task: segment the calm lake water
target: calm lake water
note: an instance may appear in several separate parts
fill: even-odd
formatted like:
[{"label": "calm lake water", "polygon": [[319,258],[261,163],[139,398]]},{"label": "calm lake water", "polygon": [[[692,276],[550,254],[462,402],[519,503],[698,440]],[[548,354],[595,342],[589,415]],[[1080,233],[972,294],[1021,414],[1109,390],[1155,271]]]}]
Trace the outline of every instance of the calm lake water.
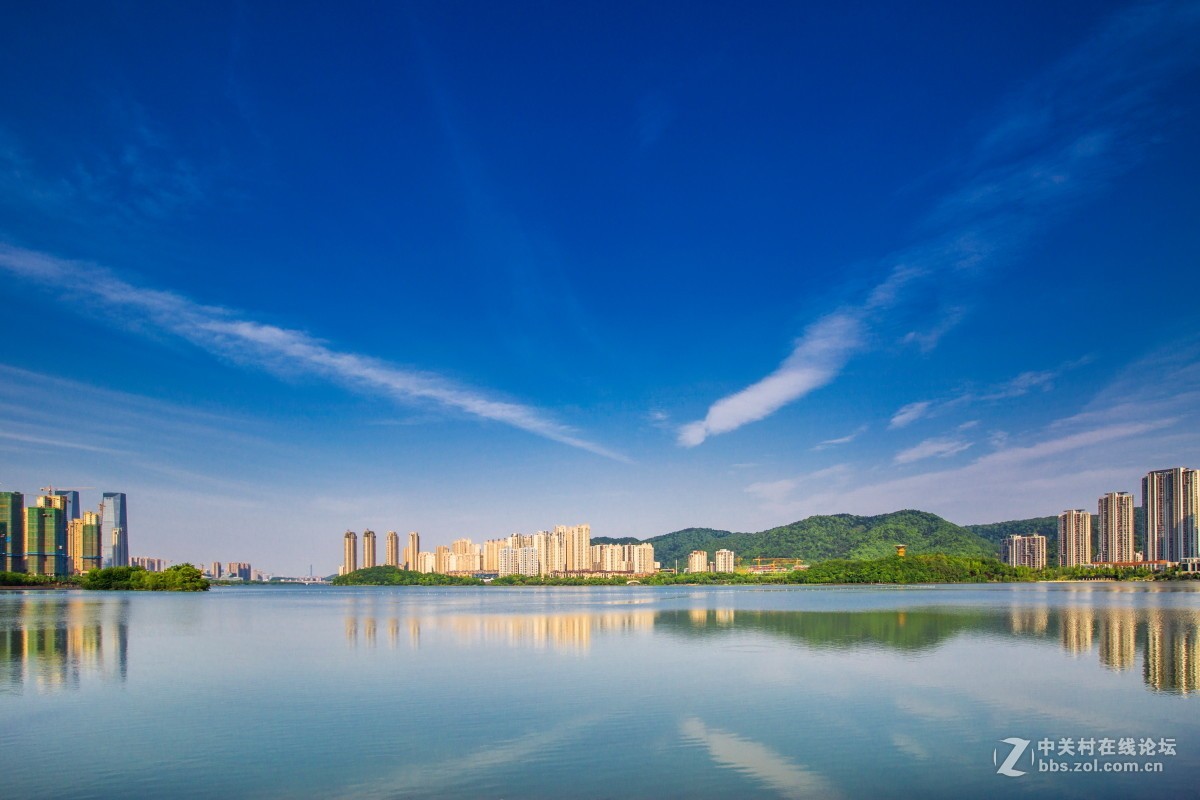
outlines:
[{"label": "calm lake water", "polygon": [[[1200,778],[1200,594],[1193,585],[1038,584],[988,587],[844,588],[782,587],[525,589],[322,587],[216,589],[201,596],[146,593],[14,592],[0,594],[0,796],[7,798],[214,797],[291,798],[511,797],[905,797],[1024,796],[1085,797],[1194,796]],[[1064,764],[1161,764],[1161,773],[1040,772],[1048,757]],[[1015,746],[1004,739],[1030,741],[1005,777],[997,772]],[[1143,749],[1150,738],[1153,754],[1099,754],[1100,749]],[[1045,739],[1055,740],[1053,754],[1038,750]],[[1064,738],[1076,754],[1058,754]]]}]

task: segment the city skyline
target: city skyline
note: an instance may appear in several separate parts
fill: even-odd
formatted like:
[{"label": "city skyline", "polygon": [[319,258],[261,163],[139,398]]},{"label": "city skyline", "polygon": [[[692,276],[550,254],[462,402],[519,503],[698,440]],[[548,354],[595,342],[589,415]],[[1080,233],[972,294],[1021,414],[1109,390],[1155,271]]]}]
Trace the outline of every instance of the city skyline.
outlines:
[{"label": "city skyline", "polygon": [[909,10],[899,26],[881,9],[865,17],[835,9],[753,8],[736,15],[639,7],[626,26],[563,6],[518,26],[512,9],[394,9],[334,23],[300,9],[212,10],[195,18],[177,9],[94,8],[67,18],[39,5],[19,9],[0,39],[12,74],[8,113],[0,126],[0,272],[7,290],[0,364],[0,488],[76,485],[119,486],[137,501],[133,550],[153,530],[152,556],[178,561],[234,555],[282,574],[305,574],[351,517],[358,530],[418,530],[431,544],[504,535],[535,516],[587,518],[608,534],[642,539],[691,526],[755,531],[821,513],[877,514],[915,506],[964,525],[1055,514],[1113,491],[1134,492],[1147,464],[1200,464],[1195,191],[1200,173],[1196,3],[1106,3]]}]

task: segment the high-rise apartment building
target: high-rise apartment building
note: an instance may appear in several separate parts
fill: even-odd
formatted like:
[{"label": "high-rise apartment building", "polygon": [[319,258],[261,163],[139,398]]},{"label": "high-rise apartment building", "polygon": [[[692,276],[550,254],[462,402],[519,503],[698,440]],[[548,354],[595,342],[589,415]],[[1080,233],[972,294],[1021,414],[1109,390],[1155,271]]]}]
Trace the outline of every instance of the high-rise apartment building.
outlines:
[{"label": "high-rise apartment building", "polygon": [[385,565],[390,566],[397,567],[401,566],[400,554],[399,537],[397,531],[388,531],[386,539]]},{"label": "high-rise apartment building", "polygon": [[68,549],[69,569],[72,574],[83,574],[91,570],[100,568],[102,564],[102,529],[100,515],[94,511],[83,512],[81,519],[68,520]]},{"label": "high-rise apartment building", "polygon": [[1099,558],[1101,562],[1130,562],[1134,560],[1134,497],[1128,492],[1110,492],[1101,497],[1098,503],[1099,529]]},{"label": "high-rise apartment building", "polygon": [[506,546],[500,549],[499,556],[499,567],[498,572],[501,577],[515,574],[531,576],[538,575],[538,558],[536,548],[532,546],[515,548]]},{"label": "high-rise apartment building", "polygon": [[24,550],[25,542],[25,517],[24,498],[21,492],[0,492],[0,565],[5,571],[16,572],[25,572]]},{"label": "high-rise apartment building", "polygon": [[444,574],[449,571],[449,561],[450,549],[444,545],[440,545],[435,548],[435,563],[434,572]]},{"label": "high-rise apartment building", "polygon": [[540,531],[533,536],[533,544],[538,552],[540,574],[549,575],[566,571],[566,541],[565,526],[560,526],[554,531]]},{"label": "high-rise apartment building", "polygon": [[31,575],[62,576],[69,574],[67,559],[67,537],[66,498],[47,495],[38,498],[36,507],[26,509],[25,538],[25,550],[26,572]]},{"label": "high-rise apartment building", "polygon": [[706,551],[700,550],[695,550],[689,553],[687,571],[689,573],[700,573],[709,571],[709,563]]},{"label": "high-rise apartment building", "polygon": [[101,513],[101,524],[107,540],[103,555],[103,567],[129,566],[129,542],[127,512],[126,494],[118,492],[106,492],[102,494]]},{"label": "high-rise apartment building", "polygon": [[209,573],[212,578],[217,579],[221,578],[222,572],[222,568],[220,562],[215,561],[210,564]]},{"label": "high-rise apartment building", "polygon": [[591,569],[590,538],[590,524],[584,524],[573,526],[556,526],[555,533],[562,532],[565,552],[565,570],[570,571],[585,571]]},{"label": "high-rise apartment building", "polygon": [[601,544],[591,546],[591,570],[605,572],[632,572],[630,561],[627,557],[629,554],[627,545]]},{"label": "high-rise apartment building", "polygon": [[1060,566],[1086,566],[1091,564],[1091,514],[1083,509],[1065,510],[1058,518],[1058,549]]},{"label": "high-rise apartment building", "polygon": [[731,573],[735,571],[735,555],[733,551],[726,549],[721,549],[716,551],[714,556],[715,572],[722,573]]},{"label": "high-rise apartment building", "polygon": [[140,567],[150,572],[161,572],[165,570],[166,566],[166,561],[160,558],[131,556],[130,560],[131,566]]},{"label": "high-rise apartment building", "polygon": [[654,574],[657,570],[658,566],[655,557],[653,546],[647,542],[631,546],[633,550],[632,557],[632,570],[635,574],[644,575]]},{"label": "high-rise apartment building", "polygon": [[410,531],[407,536],[407,547],[405,548],[404,555],[405,568],[410,570],[423,571],[419,569],[418,559],[420,551],[419,543],[419,533],[415,531]]},{"label": "high-rise apartment building", "polygon": [[363,568],[372,568],[377,565],[376,552],[376,534],[371,529],[366,529],[363,534]]},{"label": "high-rise apartment building", "polygon": [[482,555],[477,545],[472,551],[456,553],[451,552],[447,559],[447,573],[475,573],[481,571]]},{"label": "high-rise apartment building", "polygon": [[357,536],[355,532],[347,530],[344,535],[344,553],[343,557],[342,574],[348,574],[358,569],[358,559]]},{"label": "high-rise apartment building", "polygon": [[498,572],[499,566],[499,552],[502,547],[506,546],[504,540],[497,539],[485,541],[482,550],[482,571],[487,572]]},{"label": "high-rise apartment building", "polygon": [[1145,560],[1162,560],[1178,562],[1185,558],[1200,557],[1200,471],[1181,467],[1149,472],[1142,482],[1142,502],[1145,514],[1146,529]]},{"label": "high-rise apartment building", "polygon": [[1046,567],[1047,561],[1047,541],[1045,536],[1037,534],[1031,535],[1010,535],[1001,541],[1001,560],[1012,566],[1021,566],[1033,569],[1042,569]]},{"label": "high-rise apartment building", "polygon": [[418,552],[415,559],[416,567],[416,571],[423,573],[431,573],[435,572],[436,560],[435,553],[427,552]]}]

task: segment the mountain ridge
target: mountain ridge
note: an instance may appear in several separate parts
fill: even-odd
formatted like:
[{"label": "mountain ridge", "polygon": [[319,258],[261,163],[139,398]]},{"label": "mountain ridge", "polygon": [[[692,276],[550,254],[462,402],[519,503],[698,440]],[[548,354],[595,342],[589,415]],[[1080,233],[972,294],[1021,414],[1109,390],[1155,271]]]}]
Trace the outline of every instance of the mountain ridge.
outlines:
[{"label": "mountain ridge", "polygon": [[795,558],[813,562],[834,558],[871,559],[893,554],[895,544],[905,544],[912,554],[939,552],[952,555],[996,557],[998,545],[962,526],[957,525],[929,512],[906,509],[881,515],[861,516],[848,514],[818,515],[758,532],[736,532],[717,529],[692,527],[640,540],[630,537],[618,538],[594,537],[593,544],[647,542],[654,545],[657,560],[666,568],[678,560],[682,565],[692,550],[705,550],[711,559],[718,548],[732,549],[740,559],[765,558]]}]

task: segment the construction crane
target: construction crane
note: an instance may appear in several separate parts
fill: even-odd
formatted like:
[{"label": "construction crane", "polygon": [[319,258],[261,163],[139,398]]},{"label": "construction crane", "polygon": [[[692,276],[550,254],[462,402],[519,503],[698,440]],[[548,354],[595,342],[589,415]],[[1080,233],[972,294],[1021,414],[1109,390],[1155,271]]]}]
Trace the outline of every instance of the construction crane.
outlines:
[{"label": "construction crane", "polygon": [[780,558],[757,557],[750,559],[755,563],[748,567],[749,571],[756,574],[781,573],[807,568],[802,559],[792,558]]},{"label": "construction crane", "polygon": [[97,487],[59,487],[50,486],[46,487],[41,487],[41,491],[45,492],[52,495],[60,491],[76,491],[93,490]]}]

